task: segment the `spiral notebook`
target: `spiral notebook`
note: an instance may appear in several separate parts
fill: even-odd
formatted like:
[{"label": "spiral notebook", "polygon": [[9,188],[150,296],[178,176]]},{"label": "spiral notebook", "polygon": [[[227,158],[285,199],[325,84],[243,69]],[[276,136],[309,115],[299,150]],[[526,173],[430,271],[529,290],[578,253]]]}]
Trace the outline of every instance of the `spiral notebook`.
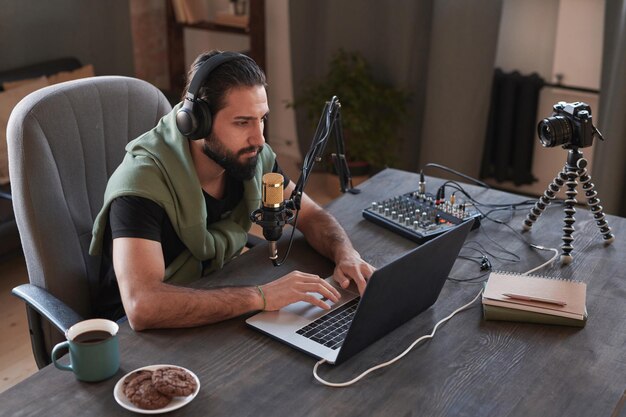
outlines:
[{"label": "spiral notebook", "polygon": [[482,298],[483,308],[485,319],[494,320],[520,321],[581,326],[585,324],[587,319],[586,302],[586,284],[582,282],[567,280],[545,276],[525,275],[507,272],[493,271],[489,277]]}]

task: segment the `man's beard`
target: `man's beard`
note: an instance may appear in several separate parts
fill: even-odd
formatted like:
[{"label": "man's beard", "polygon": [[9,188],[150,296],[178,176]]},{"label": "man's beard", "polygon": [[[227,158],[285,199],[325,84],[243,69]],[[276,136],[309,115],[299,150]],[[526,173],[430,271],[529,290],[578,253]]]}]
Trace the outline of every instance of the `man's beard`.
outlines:
[{"label": "man's beard", "polygon": [[[224,168],[227,174],[233,178],[242,181],[251,179],[254,177],[259,154],[263,148],[262,146],[258,147],[252,146],[239,150],[236,154],[225,148],[219,138],[212,133],[205,141],[203,147],[203,153]],[[256,156],[249,158],[244,162],[239,162],[239,157],[244,154],[249,153],[257,150]]]}]

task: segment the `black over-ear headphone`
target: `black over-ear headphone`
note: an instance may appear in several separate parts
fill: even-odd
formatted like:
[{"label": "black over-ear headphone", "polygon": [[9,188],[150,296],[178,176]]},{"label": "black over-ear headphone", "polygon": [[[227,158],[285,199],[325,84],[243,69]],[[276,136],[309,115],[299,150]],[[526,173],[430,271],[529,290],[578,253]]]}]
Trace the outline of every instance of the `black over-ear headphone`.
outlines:
[{"label": "black over-ear headphone", "polygon": [[212,71],[223,63],[240,58],[251,59],[245,55],[234,52],[222,52],[211,57],[201,64],[200,68],[196,72],[191,82],[185,97],[183,105],[176,113],[176,124],[179,131],[189,139],[194,140],[205,138],[210,135],[212,124],[212,118],[208,103],[205,101],[196,97],[201,86],[204,80],[206,80]]}]

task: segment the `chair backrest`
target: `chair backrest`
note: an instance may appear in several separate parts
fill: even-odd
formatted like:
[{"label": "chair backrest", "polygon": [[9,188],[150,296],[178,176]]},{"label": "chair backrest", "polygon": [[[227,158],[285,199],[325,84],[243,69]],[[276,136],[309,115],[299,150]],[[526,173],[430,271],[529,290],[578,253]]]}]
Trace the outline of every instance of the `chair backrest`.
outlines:
[{"label": "chair backrest", "polygon": [[31,283],[47,290],[84,317],[91,317],[91,302],[96,295],[93,291],[100,275],[100,259],[88,254],[93,222],[101,207],[107,180],[122,160],[126,143],[154,127],[162,116],[172,108],[163,94],[154,86],[138,79],[116,76],[105,76],[76,80],[47,87],[30,94],[17,105],[10,116],[7,131],[9,155],[9,169],[15,214]]}]

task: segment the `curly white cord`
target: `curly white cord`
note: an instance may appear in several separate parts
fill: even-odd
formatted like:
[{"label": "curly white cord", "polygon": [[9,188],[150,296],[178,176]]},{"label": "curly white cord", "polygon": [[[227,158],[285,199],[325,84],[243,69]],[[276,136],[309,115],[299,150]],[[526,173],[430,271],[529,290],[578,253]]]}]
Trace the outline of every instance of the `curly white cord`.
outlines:
[{"label": "curly white cord", "polygon": [[365,371],[360,375],[349,381],[341,383],[335,383],[329,382],[321,378],[317,373],[318,366],[327,362],[323,359],[316,363],[313,369],[313,375],[318,382],[330,387],[345,387],[355,383],[370,373],[374,371],[390,365],[402,358],[412,350],[414,346],[423,340],[432,338],[439,326],[446,322],[458,313],[468,308],[479,298],[483,291],[481,290],[470,302],[457,309],[449,315],[441,320],[434,326],[433,330],[430,334],[422,336],[413,342],[403,353],[388,361],[375,366]]},{"label": "curly white cord", "polygon": [[[321,378],[317,373],[318,367],[327,361],[323,359],[314,364],[313,375],[318,382],[330,387],[347,387],[357,382],[373,371],[383,368],[392,364],[404,357],[420,342],[426,339],[433,338],[439,326],[451,319],[456,314],[470,307],[481,295],[483,291],[482,288],[477,295],[468,303],[457,309],[449,315],[441,320],[434,326],[433,330],[430,334],[422,336],[413,342],[403,353],[388,361],[375,366],[365,371],[356,377],[349,381],[341,383],[335,383],[329,382]],[[528,275],[544,267],[553,263],[560,252],[554,248],[548,248],[535,244],[531,244],[532,247],[539,250],[553,251],[554,255],[546,262],[522,274],[523,275]]]},{"label": "curly white cord", "polygon": [[539,250],[552,251],[554,252],[554,256],[544,263],[528,271],[521,274],[522,275],[527,275],[532,273],[538,270],[543,268],[548,265],[552,264],[557,257],[559,253],[558,249],[552,248],[548,248],[538,245],[534,244],[530,244],[530,246],[534,248]]}]

